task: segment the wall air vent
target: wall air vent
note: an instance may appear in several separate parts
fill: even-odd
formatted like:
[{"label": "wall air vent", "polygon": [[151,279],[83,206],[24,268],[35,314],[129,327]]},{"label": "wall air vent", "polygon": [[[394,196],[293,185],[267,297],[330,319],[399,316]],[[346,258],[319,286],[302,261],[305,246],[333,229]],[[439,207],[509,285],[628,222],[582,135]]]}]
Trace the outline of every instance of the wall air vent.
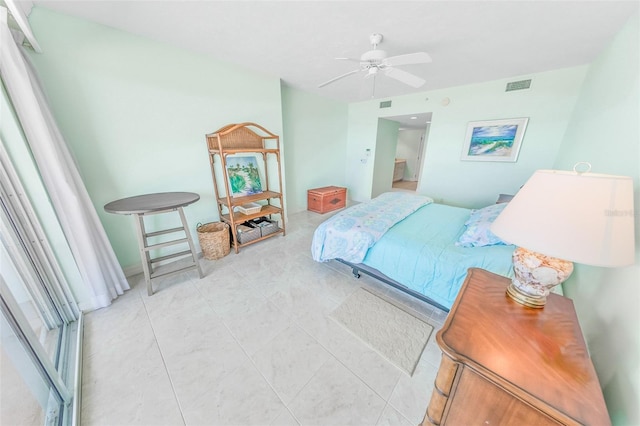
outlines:
[{"label": "wall air vent", "polygon": [[528,89],[530,88],[531,84],[531,79],[527,79],[529,80],[524,80],[512,82],[507,83],[506,88],[506,92],[519,90]]},{"label": "wall air vent", "polygon": [[392,101],[390,100],[388,101],[384,101],[380,102],[380,108],[387,108],[391,107],[392,103]]}]

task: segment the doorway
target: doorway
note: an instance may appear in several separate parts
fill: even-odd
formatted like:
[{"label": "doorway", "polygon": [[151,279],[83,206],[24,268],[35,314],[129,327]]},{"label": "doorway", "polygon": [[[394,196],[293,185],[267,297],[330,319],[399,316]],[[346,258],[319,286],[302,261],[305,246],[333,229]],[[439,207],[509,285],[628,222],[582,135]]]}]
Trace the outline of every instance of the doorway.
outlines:
[{"label": "doorway", "polygon": [[417,191],[424,162],[424,155],[429,129],[431,123],[432,113],[428,112],[426,113],[419,113],[386,117],[383,118],[399,123],[396,151],[394,160],[394,169],[392,185],[392,190],[413,191]]}]

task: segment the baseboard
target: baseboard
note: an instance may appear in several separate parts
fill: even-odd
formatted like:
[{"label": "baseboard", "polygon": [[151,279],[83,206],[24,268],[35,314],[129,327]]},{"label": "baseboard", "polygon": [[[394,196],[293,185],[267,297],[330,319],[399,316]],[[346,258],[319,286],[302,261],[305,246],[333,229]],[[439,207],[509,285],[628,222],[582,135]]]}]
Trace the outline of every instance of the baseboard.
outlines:
[{"label": "baseboard", "polygon": [[138,274],[143,273],[142,264],[143,263],[138,263],[138,264],[123,268],[124,276],[128,278]]}]

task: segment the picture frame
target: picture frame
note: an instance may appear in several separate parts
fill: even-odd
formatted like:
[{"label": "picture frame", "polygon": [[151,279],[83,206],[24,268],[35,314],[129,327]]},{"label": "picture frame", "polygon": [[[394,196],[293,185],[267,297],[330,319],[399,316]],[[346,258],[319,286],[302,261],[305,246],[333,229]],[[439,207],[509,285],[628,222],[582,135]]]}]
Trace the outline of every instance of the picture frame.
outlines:
[{"label": "picture frame", "polygon": [[517,161],[524,135],[528,122],[528,118],[514,118],[512,119],[505,119],[478,121],[469,122],[468,125],[461,156],[461,160],[466,161],[514,162]]},{"label": "picture frame", "polygon": [[260,177],[260,172],[258,166],[257,160],[255,156],[228,156],[226,162],[226,168],[230,192],[234,198],[256,194],[263,192]]}]

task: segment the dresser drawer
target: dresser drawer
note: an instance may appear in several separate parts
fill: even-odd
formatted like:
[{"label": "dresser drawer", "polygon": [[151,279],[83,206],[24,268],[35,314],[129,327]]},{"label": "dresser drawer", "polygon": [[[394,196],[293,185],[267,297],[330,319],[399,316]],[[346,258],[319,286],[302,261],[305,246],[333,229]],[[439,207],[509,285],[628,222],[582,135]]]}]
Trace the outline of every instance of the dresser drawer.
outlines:
[{"label": "dresser drawer", "polygon": [[458,425],[480,424],[497,426],[507,425],[561,426],[561,422],[552,418],[541,410],[524,402],[493,383],[488,379],[476,373],[471,368],[463,367],[456,389],[452,389],[451,400],[441,424]]},{"label": "dresser drawer", "polygon": [[346,207],[346,188],[333,186],[326,187],[311,189],[307,191],[308,195],[307,201],[308,205],[308,210],[319,213],[325,213]]}]

